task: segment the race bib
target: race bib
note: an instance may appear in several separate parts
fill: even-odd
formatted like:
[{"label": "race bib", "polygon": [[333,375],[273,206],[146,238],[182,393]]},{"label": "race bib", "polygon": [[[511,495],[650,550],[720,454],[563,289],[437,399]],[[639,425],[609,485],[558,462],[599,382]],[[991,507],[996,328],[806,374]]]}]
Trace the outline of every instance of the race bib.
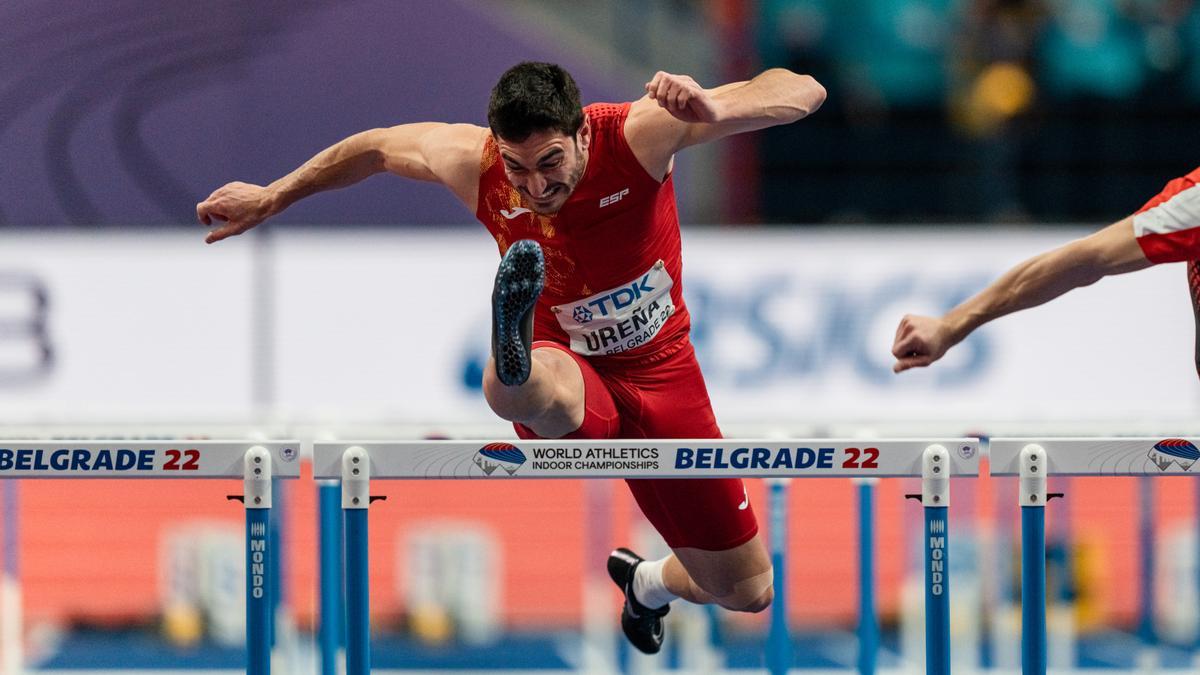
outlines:
[{"label": "race bib", "polygon": [[660,259],[649,271],[627,284],[570,303],[554,306],[552,310],[560,325],[569,336],[572,351],[584,355],[603,355],[629,351],[650,342],[661,330],[675,310],[670,293],[673,282]]}]

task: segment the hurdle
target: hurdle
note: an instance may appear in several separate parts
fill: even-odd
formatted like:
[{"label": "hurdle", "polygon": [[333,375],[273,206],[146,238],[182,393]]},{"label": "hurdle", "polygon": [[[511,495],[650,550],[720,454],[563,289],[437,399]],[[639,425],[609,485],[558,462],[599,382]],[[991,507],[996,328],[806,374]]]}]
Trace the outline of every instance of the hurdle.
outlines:
[{"label": "hurdle", "polygon": [[[1193,466],[1200,458],[1199,439],[1148,437],[1134,438],[993,438],[990,443],[991,476],[1019,476],[1019,501],[1022,517],[1022,672],[1026,675],[1047,673],[1046,584],[1045,573],[1045,508],[1048,500],[1059,495],[1046,492],[1048,476],[1136,476],[1140,477],[1194,475]],[[1150,618],[1143,615],[1140,630],[1143,641],[1148,639],[1146,623]],[[1143,541],[1143,567],[1151,552]],[[1148,579],[1149,570],[1143,570],[1143,580]],[[1143,588],[1143,595],[1150,593],[1149,588]]]},{"label": "hurdle", "polygon": [[[947,560],[949,477],[979,475],[979,441],[973,438],[943,438],[935,439],[729,439],[715,440],[643,439],[588,441],[343,441],[314,443],[314,479],[341,480],[344,525],[346,616],[346,675],[368,675],[371,666],[369,637],[368,520],[372,480],[407,479],[472,479],[495,480],[554,478],[603,479],[636,478],[680,479],[726,477],[781,479],[827,477],[921,477],[925,518],[926,638],[926,672],[933,675],[949,674],[949,585]],[[775,638],[771,648],[785,652],[767,654],[772,673],[786,673],[793,659],[787,639]],[[781,587],[776,596],[781,602],[785,592]]]},{"label": "hurdle", "polygon": [[297,479],[300,474],[300,445],[297,441],[213,440],[0,440],[0,480],[29,479],[112,479],[116,478],[161,479],[243,479],[244,494],[229,497],[243,502],[245,511],[247,671],[248,675],[269,675],[274,618],[272,599],[275,569],[271,559],[275,557],[269,534],[273,479]]}]

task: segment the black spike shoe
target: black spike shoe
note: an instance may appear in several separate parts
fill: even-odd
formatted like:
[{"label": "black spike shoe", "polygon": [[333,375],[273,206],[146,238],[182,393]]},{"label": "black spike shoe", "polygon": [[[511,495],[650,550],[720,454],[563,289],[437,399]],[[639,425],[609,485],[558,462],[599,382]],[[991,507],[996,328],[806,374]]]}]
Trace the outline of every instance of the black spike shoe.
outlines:
[{"label": "black spike shoe", "polygon": [[663,618],[669,611],[669,605],[654,609],[648,608],[641,604],[633,594],[633,581],[636,568],[644,559],[626,548],[619,548],[611,552],[607,562],[607,570],[610,577],[622,591],[625,597],[621,615],[621,626],[625,635],[632,645],[642,652],[648,654],[654,654],[660,651],[664,638]]},{"label": "black spike shoe", "polygon": [[492,297],[493,320],[492,325],[492,350],[499,379],[504,385],[515,386],[523,384],[529,378],[531,362],[533,310],[544,286],[545,267],[543,253],[539,244],[532,240],[519,240],[510,247],[503,257],[496,275]]}]

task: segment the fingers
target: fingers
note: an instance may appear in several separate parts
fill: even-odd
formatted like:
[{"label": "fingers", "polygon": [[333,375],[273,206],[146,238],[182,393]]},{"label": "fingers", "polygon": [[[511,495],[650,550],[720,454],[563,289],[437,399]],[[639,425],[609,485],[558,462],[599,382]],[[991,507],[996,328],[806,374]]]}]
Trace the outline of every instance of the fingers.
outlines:
[{"label": "fingers", "polygon": [[686,109],[699,90],[699,85],[691,78],[686,76],[674,75],[659,71],[645,87],[648,96],[655,99],[660,106],[670,111],[681,111]]},{"label": "fingers", "polygon": [[692,92],[685,88],[680,87],[675,94],[674,99],[674,103],[677,110],[682,110],[686,108],[692,97]]},{"label": "fingers", "polygon": [[196,212],[198,220],[205,225],[211,225],[213,221],[213,215],[222,220],[228,220],[216,212],[219,201],[224,192],[229,186],[227,185],[213,191],[207,198],[196,205]]},{"label": "fingers", "polygon": [[230,222],[209,232],[205,239],[205,244],[211,244],[236,235],[240,234],[249,228],[240,223],[236,223]]},{"label": "fingers", "polygon": [[646,86],[647,94],[658,101],[661,106],[664,103],[666,95],[670,85],[670,80],[671,76],[664,72],[658,71]]},{"label": "fingers", "polygon": [[196,214],[199,221],[205,225],[211,225],[211,219],[209,215],[209,205],[207,201],[203,202],[197,203],[196,208]]},{"label": "fingers", "polygon": [[205,238],[205,244],[211,244],[220,241],[232,235],[229,231],[229,226],[227,225],[210,231]]},{"label": "fingers", "polygon": [[913,337],[909,337],[898,341],[893,346],[892,351],[892,355],[898,359],[928,353],[925,345],[919,340]]},{"label": "fingers", "polygon": [[655,99],[659,106],[669,110],[673,108],[675,97],[678,92],[678,85],[666,76],[661,77],[656,76],[656,83],[652,81],[652,85],[650,93],[651,97]]},{"label": "fingers", "polygon": [[929,366],[936,360],[930,356],[923,355],[921,356],[911,356],[903,358],[899,358],[893,366],[893,372],[898,374],[912,368]]},{"label": "fingers", "polygon": [[202,224],[211,226],[215,223],[224,223],[208,233],[205,239],[206,243],[210,244],[240,233],[246,229],[242,224],[233,221],[220,205],[211,197],[197,205],[197,215]]},{"label": "fingers", "polygon": [[902,323],[894,340],[892,354],[898,358],[910,355],[914,353],[930,353],[931,347],[927,332],[918,331],[912,324]]},{"label": "fingers", "polygon": [[211,201],[208,201],[197,204],[197,216],[201,223],[205,225],[211,225],[215,222],[219,221],[223,222],[228,221],[232,218],[225,212],[223,207],[216,203]]}]

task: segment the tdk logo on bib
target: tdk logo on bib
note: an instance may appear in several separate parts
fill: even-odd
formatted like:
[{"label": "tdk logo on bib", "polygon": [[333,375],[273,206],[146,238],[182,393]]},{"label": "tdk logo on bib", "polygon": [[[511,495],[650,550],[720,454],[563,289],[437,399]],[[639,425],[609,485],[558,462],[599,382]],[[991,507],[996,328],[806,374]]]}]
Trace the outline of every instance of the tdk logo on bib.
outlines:
[{"label": "tdk logo on bib", "polygon": [[610,316],[610,311],[615,312],[630,306],[644,297],[648,297],[655,291],[654,287],[649,285],[650,273],[647,273],[638,281],[593,300],[589,300],[583,305],[576,306],[574,314],[585,312],[589,315],[588,321],[590,321],[592,313],[585,307],[592,307],[602,316]]},{"label": "tdk logo on bib", "polygon": [[648,271],[633,281],[569,304],[554,306],[553,311],[560,325],[571,338],[571,350],[584,355],[612,354],[634,349],[649,342],[657,335],[675,310],[670,295],[673,281],[660,260]]}]

